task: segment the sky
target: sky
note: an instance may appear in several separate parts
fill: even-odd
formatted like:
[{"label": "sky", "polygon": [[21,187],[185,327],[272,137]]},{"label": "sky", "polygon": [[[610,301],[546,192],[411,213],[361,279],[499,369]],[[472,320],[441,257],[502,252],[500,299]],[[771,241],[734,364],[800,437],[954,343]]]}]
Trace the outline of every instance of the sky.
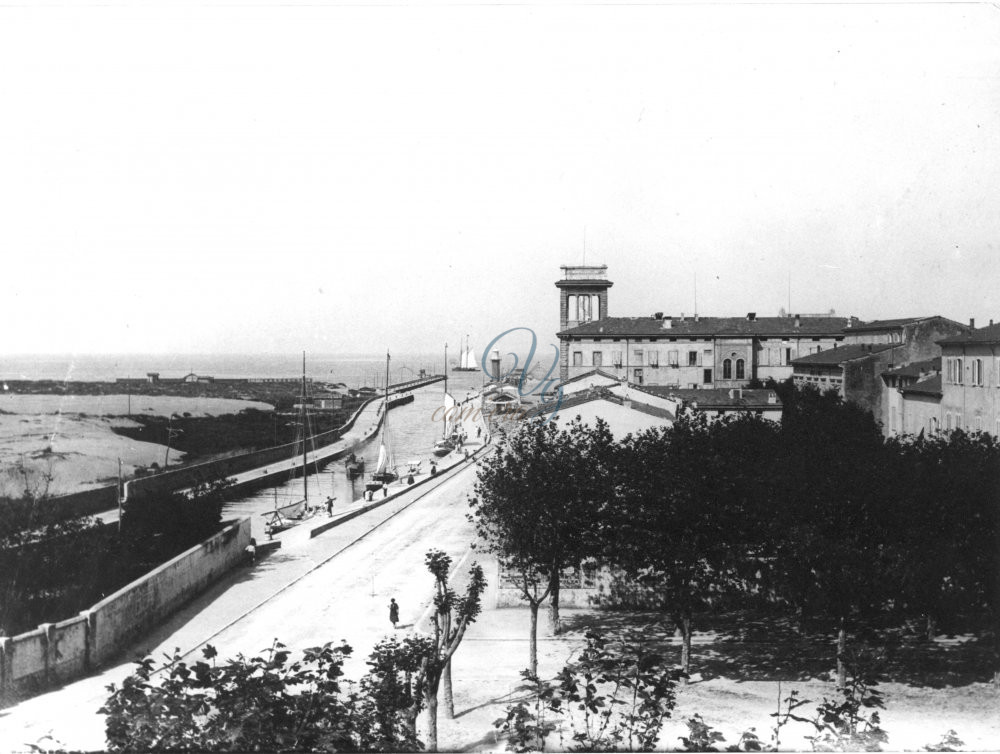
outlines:
[{"label": "sky", "polygon": [[326,3],[16,3],[0,5],[0,353],[434,352],[469,335],[478,348],[509,327],[530,327],[542,346],[556,341],[560,264],[608,264],[611,316],[693,313],[709,316],[829,312],[870,319],[937,314],[982,325],[1000,315],[1000,8],[992,3],[774,4],[328,4]]}]

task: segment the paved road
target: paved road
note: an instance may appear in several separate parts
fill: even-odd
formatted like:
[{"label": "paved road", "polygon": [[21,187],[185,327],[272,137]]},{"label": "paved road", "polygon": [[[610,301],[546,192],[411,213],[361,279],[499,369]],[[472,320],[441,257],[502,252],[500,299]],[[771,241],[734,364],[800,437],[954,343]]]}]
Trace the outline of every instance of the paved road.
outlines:
[{"label": "paved road", "polygon": [[[423,564],[424,553],[432,547],[445,550],[458,562],[466,555],[474,533],[466,517],[468,496],[475,481],[474,465],[470,464],[428,491],[422,486],[296,547],[280,549],[253,567],[239,570],[169,621],[163,628],[123,655],[128,658],[146,650],[158,658],[178,648],[195,656],[206,641],[216,646],[223,657],[260,652],[278,638],[294,650],[344,638],[357,651],[347,670],[348,677],[359,678],[365,670],[364,659],[375,642],[393,632],[388,620],[388,600],[394,596],[400,604],[401,631],[409,630],[430,605],[432,581]],[[50,733],[65,749],[99,749],[103,747],[103,718],[95,713],[106,697],[105,685],[120,684],[132,666],[126,661],[99,674],[0,711],[0,748],[7,750],[37,741]]]}]

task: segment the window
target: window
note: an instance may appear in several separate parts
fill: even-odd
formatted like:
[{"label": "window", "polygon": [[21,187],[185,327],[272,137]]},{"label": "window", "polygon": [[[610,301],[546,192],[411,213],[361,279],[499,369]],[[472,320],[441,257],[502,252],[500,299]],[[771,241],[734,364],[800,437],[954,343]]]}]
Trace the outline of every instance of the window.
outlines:
[{"label": "window", "polygon": [[982,416],[976,416],[975,419],[975,424],[974,424],[976,432],[982,432]]},{"label": "window", "polygon": [[612,352],[612,362],[615,367],[622,367],[622,351],[617,350]]},{"label": "window", "polygon": [[745,379],[745,363],[744,359],[737,359],[736,364],[736,379],[740,380]]},{"label": "window", "polygon": [[596,367],[601,367],[603,364],[603,351],[594,351],[592,354],[592,365]]},{"label": "window", "polygon": [[643,383],[643,368],[636,368],[633,372],[634,379],[633,380],[635,384],[642,385]]},{"label": "window", "polygon": [[712,383],[712,369],[704,369],[703,376],[703,381],[706,385]]},{"label": "window", "polygon": [[659,366],[659,350],[650,350],[648,353],[648,362],[651,367],[658,368]]},{"label": "window", "polygon": [[996,358],[994,368],[995,383],[996,387],[1000,388],[1000,358]]},{"label": "window", "polygon": [[670,350],[668,353],[668,365],[672,367],[679,367],[678,356],[678,350]]},{"label": "window", "polygon": [[950,412],[947,412],[945,418],[945,429],[950,431],[952,428],[952,416]]},{"label": "window", "polygon": [[637,349],[633,349],[633,362],[638,365],[643,365],[644,350],[640,348],[635,348]]},{"label": "window", "polygon": [[956,384],[963,384],[963,359],[959,358],[954,359],[955,369],[955,373],[956,375],[955,380]]},{"label": "window", "polygon": [[688,351],[688,366],[698,366],[698,355],[697,351]]},{"label": "window", "polygon": [[962,429],[962,415],[957,413],[955,416],[955,429],[958,430]]},{"label": "window", "polygon": [[573,351],[573,366],[583,366],[583,351]]},{"label": "window", "polygon": [[792,349],[789,347],[785,347],[785,359],[784,364],[787,365],[791,363],[792,359]]},{"label": "window", "polygon": [[937,417],[930,417],[928,424],[928,428],[931,434],[937,434],[939,427],[939,423]]},{"label": "window", "polygon": [[977,358],[971,360],[971,367],[972,379],[971,384],[974,386],[983,386],[983,375],[982,360]]},{"label": "window", "polygon": [[727,380],[732,378],[732,360],[728,359],[724,359],[722,367],[722,379]]}]

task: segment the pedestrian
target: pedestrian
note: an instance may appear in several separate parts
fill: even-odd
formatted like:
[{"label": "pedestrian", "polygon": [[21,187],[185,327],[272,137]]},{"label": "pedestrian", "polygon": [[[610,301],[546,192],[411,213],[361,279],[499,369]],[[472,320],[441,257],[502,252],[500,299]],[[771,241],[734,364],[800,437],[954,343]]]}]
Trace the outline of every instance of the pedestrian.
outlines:
[{"label": "pedestrian", "polygon": [[430,467],[430,474],[433,478],[437,473],[437,465],[432,463]]},{"label": "pedestrian", "polygon": [[414,483],[414,478],[412,474],[410,474],[407,479],[407,484],[409,485],[413,485]]},{"label": "pedestrian", "polygon": [[395,599],[396,598],[391,598],[389,609],[389,619],[393,626],[394,630],[397,628],[397,624],[399,620],[399,607]]},{"label": "pedestrian", "polygon": [[477,426],[477,438],[478,440],[481,436],[482,427],[481,426]]},{"label": "pedestrian", "polygon": [[466,448],[463,450],[464,454],[464,460],[467,461],[469,457],[469,453],[467,448]]},{"label": "pedestrian", "polygon": [[387,497],[388,493],[388,488],[387,483],[383,482],[382,489],[384,498]]},{"label": "pedestrian", "polygon": [[256,549],[256,542],[255,538],[251,538],[249,543],[245,549],[249,561],[251,565],[255,565]]},{"label": "pedestrian", "polygon": [[328,496],[325,504],[328,517],[332,517],[333,502],[334,498],[330,496]]}]

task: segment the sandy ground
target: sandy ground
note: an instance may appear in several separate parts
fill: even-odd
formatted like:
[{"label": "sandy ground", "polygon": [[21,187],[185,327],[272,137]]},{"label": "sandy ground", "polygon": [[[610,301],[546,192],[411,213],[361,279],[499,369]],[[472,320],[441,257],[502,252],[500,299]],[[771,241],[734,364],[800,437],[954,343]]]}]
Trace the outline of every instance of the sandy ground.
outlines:
[{"label": "sandy ground", "polygon": [[[507,705],[518,698],[519,671],[527,666],[529,613],[522,607],[486,611],[472,628],[457,654],[454,667],[456,720],[441,722],[441,748],[453,750],[503,750],[505,742],[495,740],[492,723],[505,715]],[[883,683],[878,687],[884,694],[887,710],[881,711],[882,727],[889,732],[888,751],[915,750],[938,741],[947,730],[954,729],[965,743],[965,750],[992,751],[1000,747],[1000,692],[987,683],[941,688],[913,686],[900,683]],[[686,720],[696,713],[725,736],[726,745],[736,744],[742,732],[753,726],[764,741],[770,738],[779,692],[783,698],[794,688],[801,697],[819,703],[824,696],[834,697],[834,685],[827,681],[744,681],[719,676],[706,681],[696,680],[677,692],[677,706],[662,732],[660,749],[680,748],[679,736],[687,735]],[[563,610],[564,623],[580,627],[554,637],[540,614],[539,673],[549,678],[582,646],[584,625],[615,623],[613,615],[582,610]],[[781,750],[811,750],[804,736],[813,731],[806,725],[793,723],[782,729]],[[702,652],[711,652],[711,644],[695,648],[693,661],[696,665]],[[817,704],[809,704],[797,712],[808,718],[814,713]],[[563,746],[554,738],[550,749],[561,750],[571,743],[568,738]]]},{"label": "sandy ground", "polygon": [[[10,477],[10,465],[22,460],[36,481],[42,474],[52,473],[51,494],[65,494],[106,484],[117,477],[120,457],[126,474],[132,473],[136,467],[164,463],[166,446],[137,441],[115,434],[113,427],[136,426],[127,416],[129,398],[125,395],[91,396],[20,395],[0,393],[0,465],[8,473],[0,473],[0,494],[20,494],[24,483]],[[165,416],[188,413],[194,416],[214,416],[238,412],[248,408],[271,410],[269,404],[228,399],[161,396],[131,396],[132,414]],[[175,463],[183,459],[183,455],[172,450],[169,461]]]}]

